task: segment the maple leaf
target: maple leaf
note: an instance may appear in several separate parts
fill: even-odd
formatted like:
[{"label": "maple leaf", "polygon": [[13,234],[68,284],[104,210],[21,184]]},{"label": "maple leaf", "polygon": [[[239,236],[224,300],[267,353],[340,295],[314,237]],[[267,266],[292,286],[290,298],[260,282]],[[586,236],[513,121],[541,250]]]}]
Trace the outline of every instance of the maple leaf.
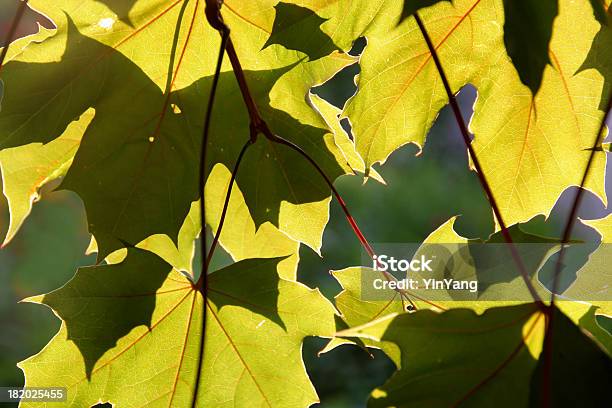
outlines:
[{"label": "maple leaf", "polygon": [[[542,400],[543,381],[548,381],[545,372],[545,359],[542,354],[545,327],[543,314],[532,304],[487,309],[481,316],[468,309],[455,309],[442,313],[425,310],[410,314],[390,315],[368,324],[342,331],[339,335],[360,337],[384,342],[400,350],[391,355],[399,370],[381,387],[372,392],[368,407],[445,407],[463,404],[470,406],[489,406],[492,400],[501,407],[541,406]],[[553,405],[605,405],[607,390],[606,380],[612,369],[609,355],[572,323],[565,315],[555,308],[554,340],[551,355],[551,396]]]},{"label": "maple leaf", "polygon": [[[33,143],[49,143],[60,137],[69,125],[89,109],[95,110],[93,121],[83,130],[82,140],[61,187],[78,192],[85,204],[91,232],[96,236],[102,258],[127,243],[134,245],[150,235],[163,233],[175,240],[192,202],[199,198],[197,172],[205,104],[210,87],[219,37],[206,23],[200,1],[182,2],[141,1],[128,8],[129,25],[101,4],[89,1],[86,6],[67,0],[47,6],[42,10],[58,25],[55,34],[40,43],[31,43],[4,67],[3,78],[6,84],[5,107],[0,113],[0,145],[3,149],[20,147],[35,154]],[[354,59],[337,53],[313,62],[305,60],[303,54],[274,45],[261,52],[257,62],[243,58],[247,78],[263,114],[274,131],[297,143],[313,158],[332,180],[348,170],[344,157],[336,146],[324,120],[306,101],[310,87],[324,81]],[[323,229],[327,221],[330,192],[326,186],[311,181],[320,176],[308,162],[286,147],[274,146],[262,138],[250,149],[237,179],[257,227],[269,221],[292,238],[319,250]],[[233,168],[239,147],[249,138],[249,119],[232,73],[224,70],[220,79],[220,96],[216,111],[234,120],[213,119],[208,169],[217,163]],[[227,2],[224,12],[237,42],[247,45],[237,47],[241,57],[261,48],[260,32],[267,29],[241,20],[241,4]],[[158,59],[148,51],[150,38],[159,38]],[[312,222],[298,224],[293,221],[298,211],[308,215]],[[27,191],[5,192],[10,195],[31,196]],[[5,158],[4,167],[16,166]],[[15,215],[17,226],[23,216]],[[26,84],[18,89],[11,84]]]},{"label": "maple leaf", "polygon": [[[504,16],[501,0],[457,0],[452,3],[442,2],[422,10],[420,14],[439,57],[454,93],[469,83],[477,88],[478,96],[469,129],[474,135],[473,148],[507,225],[525,222],[539,214],[548,215],[561,193],[570,186],[579,185],[589,154],[583,150],[591,147],[604,114],[599,105],[603,95],[608,95],[612,66],[604,59],[591,58],[587,69],[578,70],[589,54],[605,53],[604,41],[592,42],[598,32],[607,33],[611,28],[601,26],[594,17],[591,5],[587,2],[559,1],[559,14],[554,21],[549,50],[550,64],[545,67],[541,87],[535,98],[521,80],[504,47]],[[449,101],[430,53],[414,19],[409,18],[396,27],[401,11],[399,7],[386,7],[363,33],[368,38],[368,44],[360,58],[359,92],[349,102],[343,114],[351,119],[357,150],[364,159],[366,168],[385,161],[391,152],[408,142],[423,146],[426,136],[440,109]],[[586,187],[606,203],[603,180],[606,158],[602,155],[595,159]],[[575,21],[581,21],[581,30],[575,30]]]},{"label": "maple leaf", "polygon": [[[153,253],[139,249],[129,249],[124,260],[116,264],[81,268],[70,282],[60,289],[27,301],[49,305],[63,321],[60,331],[41,352],[19,364],[26,376],[26,386],[66,386],[69,397],[67,405],[88,406],[103,401],[123,406],[189,406],[194,396],[200,347],[203,304],[201,294],[187,278]],[[241,406],[307,406],[317,401],[316,393],[309,381],[301,359],[301,345],[304,337],[312,335],[331,336],[334,330],[334,308],[321,294],[298,283],[278,278],[277,266],[282,258],[244,260],[211,274],[206,311],[208,320],[197,406],[216,406],[225,403]]]}]

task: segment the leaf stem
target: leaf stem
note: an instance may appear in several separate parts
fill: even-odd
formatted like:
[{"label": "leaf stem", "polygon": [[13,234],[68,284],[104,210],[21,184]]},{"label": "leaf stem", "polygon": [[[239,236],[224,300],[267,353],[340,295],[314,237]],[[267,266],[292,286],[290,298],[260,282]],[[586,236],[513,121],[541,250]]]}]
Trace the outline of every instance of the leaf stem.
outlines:
[{"label": "leaf stem", "polygon": [[205,200],[204,196],[205,188],[207,167],[206,163],[207,149],[209,138],[211,118],[223,60],[224,52],[229,35],[229,29],[221,31],[221,42],[216,66],[206,111],[203,133],[203,137],[200,155],[199,177],[200,205],[201,229],[200,235],[201,241],[201,255],[202,265],[201,274],[195,287],[201,293],[203,300],[202,324],[199,348],[199,356],[191,408],[196,407],[202,368],[204,357],[204,349],[207,318],[206,307],[207,301],[208,279],[208,267],[206,251],[206,223]]},{"label": "leaf stem", "polygon": [[226,50],[230,61],[244,101],[248,111],[251,123],[251,141],[255,142],[258,132],[262,132],[268,128],[260,114],[248,87],[244,73],[238,57],[230,37],[228,38]]},{"label": "leaf stem", "polygon": [[287,146],[298,153],[308,161],[322,177],[335,196],[343,211],[347,220],[358,239],[370,257],[373,257],[375,254],[373,249],[353,218],[344,200],[329,178],[322,169],[302,148],[290,141],[272,133],[268,128],[267,133],[263,133],[268,139],[275,143]]},{"label": "leaf stem", "polygon": [[[355,221],[342,197],[329,178],[318,164],[300,147],[292,142],[274,134],[266,127],[266,133],[263,134],[273,142],[287,146],[297,152],[311,164],[322,177],[335,196],[342,209],[349,224],[363,247],[371,258],[373,258],[375,254],[373,249]],[[409,296],[407,296],[405,291],[399,291],[401,297],[406,299],[410,304],[411,310],[415,310],[416,306]],[[383,274],[387,280],[391,279],[389,274],[383,272]]]},{"label": "leaf stem", "polygon": [[14,38],[20,22],[25,12],[29,0],[21,0],[13,19],[5,41],[0,56],[0,70],[2,69],[9,47]]},{"label": "leaf stem", "polygon": [[465,144],[476,170],[476,173],[483,188],[499,225],[503,236],[509,247],[513,259],[516,264],[523,279],[534,301],[541,310],[546,310],[545,306],[530,280],[528,272],[508,230],[489,184],[486,178],[478,158],[472,146],[469,132],[461,114],[461,111],[455,97],[441,63],[437,52],[421,19],[416,12],[414,16],[431,54],[447,94],[451,107]]},{"label": "leaf stem", "polygon": [[[262,118],[251,94],[241,64],[229,35],[229,29],[223,21],[220,11],[222,0],[206,0],[206,14],[209,24],[214,28],[222,33],[228,33],[226,52],[230,61],[242,95],[243,99],[248,111],[251,123],[251,142],[255,142],[258,134],[263,134],[266,138],[275,143],[283,144],[295,150],[309,161],[324,179],[326,183],[330,188],[341,207],[354,233],[363,247],[370,256],[374,256],[374,251],[355,221],[350,212],[345,202],[330,180],[320,167],[303,149],[291,142],[272,133],[267,124]],[[416,309],[416,306],[411,299],[407,296],[405,291],[398,290],[401,296],[405,297],[409,302],[412,309]]]}]

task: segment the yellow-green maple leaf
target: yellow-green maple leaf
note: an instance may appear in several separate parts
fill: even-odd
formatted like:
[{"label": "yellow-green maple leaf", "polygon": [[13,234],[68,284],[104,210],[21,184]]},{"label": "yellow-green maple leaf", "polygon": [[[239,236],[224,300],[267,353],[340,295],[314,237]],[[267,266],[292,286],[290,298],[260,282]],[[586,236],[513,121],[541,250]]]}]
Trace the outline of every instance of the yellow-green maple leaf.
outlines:
[{"label": "yellow-green maple leaf", "polygon": [[[568,187],[579,184],[588,158],[588,148],[592,146],[603,116],[600,106],[601,95],[608,95],[612,68],[605,58],[596,59],[587,69],[580,69],[593,45],[599,48],[594,52],[605,53],[602,43],[593,44],[593,39],[602,26],[594,18],[592,6],[588,2],[560,1],[559,14],[555,21],[549,53],[552,64],[546,67],[541,88],[535,98],[521,82],[503,46],[503,8],[501,0],[456,0],[451,4],[443,2],[419,12],[444,67],[453,91],[457,92],[466,84],[473,84],[479,92],[470,128],[474,135],[474,148],[506,223],[511,224],[527,221],[538,214],[549,214],[560,194]],[[383,10],[364,33],[369,42],[360,60],[362,70],[359,79],[359,92],[350,102],[345,113],[352,120],[357,149],[368,167],[385,161],[391,152],[408,142],[423,146],[426,135],[440,110],[448,100],[430,53],[418,28],[411,17],[395,28],[402,7],[387,1]],[[603,179],[606,160],[604,155],[598,155],[593,165],[592,174],[585,186],[606,203]]]}]

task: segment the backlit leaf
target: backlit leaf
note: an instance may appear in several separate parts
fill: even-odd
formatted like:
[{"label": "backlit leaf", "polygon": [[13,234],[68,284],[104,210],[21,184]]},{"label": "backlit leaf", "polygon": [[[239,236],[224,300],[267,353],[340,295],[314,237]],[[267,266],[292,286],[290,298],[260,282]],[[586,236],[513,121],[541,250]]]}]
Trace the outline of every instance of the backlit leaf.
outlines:
[{"label": "backlit leaf", "polygon": [[[278,263],[279,276],[289,280],[296,280],[299,257],[299,246],[297,242],[292,240],[268,222],[263,224],[257,230],[250,216],[242,194],[238,186],[234,186],[228,207],[228,218],[232,222],[226,222],[221,233],[220,241],[224,249],[237,261],[258,256],[263,257],[286,257]],[[206,209],[212,229],[216,232],[219,227],[219,220],[231,175],[228,170],[218,164],[210,174],[206,187]],[[297,223],[305,220],[296,219]]]},{"label": "backlit leaf", "polygon": [[[609,95],[612,66],[603,58],[591,58],[587,69],[578,70],[589,54],[609,55],[605,41],[592,43],[595,36],[607,35],[609,28],[601,29],[588,2],[560,1],[549,49],[550,64],[546,66],[540,90],[534,99],[528,87],[523,85],[503,45],[504,29],[502,0],[456,0],[451,4],[442,2],[422,10],[420,14],[447,74],[453,92],[457,92],[468,83],[476,87],[479,93],[469,130],[474,134],[473,146],[507,225],[527,221],[539,214],[549,214],[560,194],[570,186],[579,184],[589,155],[584,149],[591,147],[603,116],[600,106],[602,95]],[[396,26],[401,10],[391,5],[383,10],[365,32],[368,43],[360,59],[359,91],[349,102],[344,114],[351,118],[357,151],[362,155],[367,169],[377,163],[383,163],[394,150],[407,143],[424,144],[426,135],[440,110],[448,101],[427,45],[412,18]],[[595,161],[586,187],[606,203],[603,179],[606,157],[600,154]],[[576,21],[580,21],[580,30],[576,29]]]},{"label": "backlit leaf", "polygon": [[94,115],[93,111],[87,111],[76,121],[68,125],[64,133],[56,139],[46,144],[36,143],[0,150],[0,168],[2,172],[3,192],[7,199],[11,216],[9,228],[3,245],[7,244],[13,238],[31,210],[33,204],[39,197],[39,189],[44,185],[65,175],[79,146],[83,132],[92,120]]},{"label": "backlit leaf", "polygon": [[[59,290],[30,300],[48,305],[63,319],[60,331],[41,352],[20,364],[25,373],[27,386],[66,386],[68,394],[67,406],[91,406],[102,400],[118,406],[190,406],[194,392],[202,322],[202,297],[189,281],[152,253],[132,248],[123,263],[81,269],[72,281]],[[319,292],[278,277],[276,267],[281,258],[245,260],[213,273],[209,276],[210,292],[207,307],[206,351],[203,362],[197,406],[307,406],[317,401],[317,396],[307,377],[301,358],[301,345],[305,335],[331,336],[334,330],[334,308]]]},{"label": "backlit leaf", "polygon": [[[96,236],[102,258],[127,243],[134,245],[152,234],[166,234],[174,241],[192,203],[199,198],[197,172],[205,105],[218,49],[219,35],[205,24],[202,2],[192,1],[168,3],[157,0],[140,0],[127,9],[114,1],[104,2],[66,0],[40,6],[41,11],[50,16],[58,28],[54,35],[41,43],[31,43],[5,66],[2,73],[6,86],[5,107],[0,113],[0,147],[6,148],[53,141],[62,134],[67,126],[89,108],[95,108],[95,116],[84,132],[81,144],[62,186],[78,193],[85,203],[91,232]],[[301,53],[272,46],[260,52],[267,30],[271,30],[274,16],[266,16],[259,26],[245,22],[240,13],[248,11],[249,5],[227,1],[223,9],[249,82],[260,109],[273,131],[295,142],[311,155],[332,180],[348,170],[322,117],[305,102],[309,88],[324,81],[354,59],[338,53],[307,63]],[[326,186],[311,181],[320,177],[307,161],[285,146],[274,146],[262,138],[248,152],[238,179],[250,212],[257,226],[269,221],[292,238],[318,250],[327,216],[330,193]],[[213,119],[209,169],[218,162],[232,169],[240,147],[249,137],[249,120],[233,75],[226,66],[221,76],[218,102]],[[297,225],[292,221],[298,210],[318,222]],[[159,45],[153,55],[150,51],[151,40]],[[117,10],[129,11],[129,15],[117,16]],[[220,116],[233,118],[225,122]],[[24,84],[17,91],[16,83]]]}]

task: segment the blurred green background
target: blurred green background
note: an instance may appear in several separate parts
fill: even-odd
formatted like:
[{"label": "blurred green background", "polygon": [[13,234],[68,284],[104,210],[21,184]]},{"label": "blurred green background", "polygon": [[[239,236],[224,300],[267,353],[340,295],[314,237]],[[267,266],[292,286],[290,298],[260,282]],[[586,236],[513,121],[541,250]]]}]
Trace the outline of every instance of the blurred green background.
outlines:
[{"label": "blurred green background", "polygon": [[[416,158],[417,146],[408,145],[394,153],[380,171],[388,185],[371,180],[364,185],[361,177],[343,177],[336,181],[336,185],[366,236],[373,242],[420,242],[433,230],[453,215],[461,214],[455,228],[465,237],[486,237],[493,229],[491,212],[476,176],[468,170],[466,152],[450,111],[445,107],[430,133],[423,152]],[[84,255],[89,239],[82,202],[75,194],[46,188],[42,193],[43,200],[35,205],[32,213],[13,242],[0,252],[0,386],[18,386],[23,384],[23,376],[16,363],[38,352],[59,329],[59,321],[50,310],[41,306],[18,302],[23,298],[53,290],[70,279],[78,266],[92,264],[95,258]],[[306,341],[303,351],[306,367],[321,398],[321,407],[364,407],[369,390],[383,383],[393,372],[393,364],[381,352],[375,352],[373,359],[361,349],[343,346],[318,358],[317,353],[326,341],[312,338]],[[299,279],[311,286],[320,287],[323,293],[331,299],[342,289],[327,272],[360,264],[360,247],[336,202],[331,205],[331,219],[325,231],[321,258],[310,249],[302,247],[300,254]],[[356,64],[339,74],[330,83],[314,91],[340,107],[355,91],[353,79],[358,72]],[[533,220],[527,227],[530,231],[557,236],[575,190],[565,191],[546,224],[542,219]],[[0,0],[0,38],[4,38],[17,3],[13,0]],[[597,218],[609,213],[589,194],[579,215],[584,218]],[[465,117],[469,118],[476,93],[473,88],[467,87],[458,95]],[[8,209],[3,195],[0,199],[0,236],[4,237],[9,221]],[[28,14],[19,35],[26,35],[36,29],[36,14]],[[587,240],[597,240],[597,235],[583,227],[578,227],[575,235]]]}]

